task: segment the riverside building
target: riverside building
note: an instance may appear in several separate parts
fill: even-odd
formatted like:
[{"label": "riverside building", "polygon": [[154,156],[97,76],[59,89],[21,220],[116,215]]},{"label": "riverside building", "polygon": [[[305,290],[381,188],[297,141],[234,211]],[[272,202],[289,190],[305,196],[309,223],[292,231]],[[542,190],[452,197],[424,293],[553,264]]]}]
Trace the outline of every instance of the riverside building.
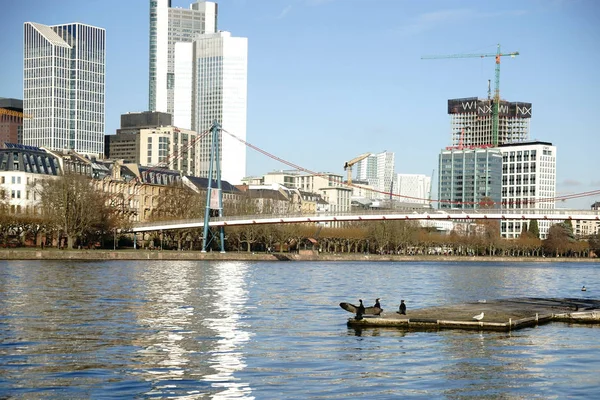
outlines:
[{"label": "riverside building", "polygon": [[104,150],[105,102],[105,29],[79,23],[75,23],[49,26],[32,22],[25,22],[24,30],[23,112],[30,117],[23,120],[23,144],[55,150],[67,149],[91,156],[101,156]]},{"label": "riverside building", "polygon": [[473,149],[455,149],[443,150],[439,157],[439,173],[438,192],[440,201],[438,206],[442,209],[477,209],[483,201],[491,200],[497,208],[501,202],[502,176],[502,152],[496,148],[475,148]]},{"label": "riverside building", "polygon": [[[502,207],[508,209],[524,209],[547,210],[555,208],[556,186],[556,147],[552,143],[536,141],[502,145],[498,147],[502,154],[503,161],[502,166]],[[508,238],[518,238],[524,228],[528,229],[529,220],[508,220],[501,222],[501,236]],[[549,228],[556,221],[538,220],[540,239],[546,239]]]}]

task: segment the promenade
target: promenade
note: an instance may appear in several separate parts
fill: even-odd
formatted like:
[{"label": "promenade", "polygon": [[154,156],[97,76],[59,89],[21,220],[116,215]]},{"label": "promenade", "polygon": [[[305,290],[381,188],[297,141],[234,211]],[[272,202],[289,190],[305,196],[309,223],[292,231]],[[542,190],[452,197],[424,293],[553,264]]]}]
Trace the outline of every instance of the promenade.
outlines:
[{"label": "promenade", "polygon": [[0,260],[199,260],[264,261],[367,261],[377,262],[379,261],[406,262],[422,261],[433,262],[537,262],[577,262],[600,263],[600,258],[510,257],[488,257],[421,255],[417,256],[383,255],[356,253],[331,253],[309,254],[285,253],[214,252],[163,250],[135,250],[131,249],[123,250],[81,250],[35,249],[20,249],[0,249]]}]

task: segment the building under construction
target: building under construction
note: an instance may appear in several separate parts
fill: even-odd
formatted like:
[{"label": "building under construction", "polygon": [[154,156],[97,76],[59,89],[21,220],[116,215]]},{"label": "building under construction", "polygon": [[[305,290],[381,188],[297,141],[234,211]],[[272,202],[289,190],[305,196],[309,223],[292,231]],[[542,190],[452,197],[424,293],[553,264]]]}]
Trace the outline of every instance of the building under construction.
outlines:
[{"label": "building under construction", "polygon": [[451,117],[451,140],[453,149],[480,147],[495,147],[499,145],[521,142],[529,139],[530,120],[532,115],[532,103],[500,101],[498,116],[498,136],[496,141],[493,134],[493,99],[470,98],[448,99],[448,113]]}]

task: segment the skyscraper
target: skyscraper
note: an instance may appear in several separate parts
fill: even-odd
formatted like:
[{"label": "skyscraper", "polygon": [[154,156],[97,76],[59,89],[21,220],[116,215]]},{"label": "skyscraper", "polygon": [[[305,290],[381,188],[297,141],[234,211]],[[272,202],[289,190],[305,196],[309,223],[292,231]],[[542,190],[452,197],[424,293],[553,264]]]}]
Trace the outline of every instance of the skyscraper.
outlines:
[{"label": "skyscraper", "polygon": [[[200,135],[211,127],[214,121],[218,121],[223,129],[246,141],[247,93],[247,65],[248,45],[247,38],[234,37],[228,32],[218,32],[218,33],[201,35],[194,41],[193,58],[193,101],[195,105],[193,111],[194,130]],[[246,174],[246,146],[223,131],[220,143],[221,178],[233,184],[239,184]],[[197,161],[197,176],[208,177],[210,148],[210,134],[199,140],[196,151]]]},{"label": "skyscraper", "polygon": [[105,29],[79,23],[49,26],[27,21],[24,25],[24,80],[23,111],[32,117],[24,120],[23,144],[47,148],[53,150],[72,149],[80,153],[92,155],[102,155],[104,150],[105,99]]},{"label": "skyscraper", "polygon": [[150,25],[149,82],[149,110],[174,113],[174,89],[176,80],[175,65],[175,44],[182,42],[192,42],[198,34],[209,33],[215,33],[217,29],[218,8],[216,3],[200,0],[190,5],[190,9],[171,8],[171,0],[150,0]]}]

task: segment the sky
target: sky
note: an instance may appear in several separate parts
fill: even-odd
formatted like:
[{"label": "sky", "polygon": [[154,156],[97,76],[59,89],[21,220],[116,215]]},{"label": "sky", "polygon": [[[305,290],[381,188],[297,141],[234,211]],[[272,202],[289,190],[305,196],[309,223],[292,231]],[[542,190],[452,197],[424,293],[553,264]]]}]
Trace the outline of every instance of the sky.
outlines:
[{"label": "sky", "polygon": [[[504,52],[520,52],[518,57],[501,59],[500,95],[502,99],[533,103],[530,138],[557,145],[557,196],[600,190],[600,133],[598,111],[600,48],[600,2],[593,0],[505,0],[501,2],[461,0],[220,0],[218,28],[249,39],[247,141],[273,155],[311,171],[344,174],[343,163],[365,152],[394,151],[397,173],[434,175],[434,196],[440,150],[451,144],[447,99],[466,97],[487,97],[487,79],[494,81],[494,57],[424,60],[421,56],[473,53],[495,53],[498,43]],[[22,98],[23,22],[30,21],[49,25],[78,22],[106,28],[106,134],[115,134],[122,113],[148,110],[149,0],[0,0],[0,97]],[[248,148],[247,175],[254,176],[291,167]],[[600,195],[561,202],[557,207],[588,208]],[[188,8],[191,0],[172,0],[173,6]]]}]

